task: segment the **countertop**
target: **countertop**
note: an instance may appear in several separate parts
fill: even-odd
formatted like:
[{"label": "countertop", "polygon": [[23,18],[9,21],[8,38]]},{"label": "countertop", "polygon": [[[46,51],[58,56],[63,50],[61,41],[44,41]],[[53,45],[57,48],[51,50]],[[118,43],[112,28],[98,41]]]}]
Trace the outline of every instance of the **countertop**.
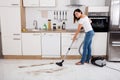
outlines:
[{"label": "countertop", "polygon": [[[77,31],[75,29],[71,29],[63,30],[40,30],[30,29],[26,29],[26,31],[22,31],[22,33],[71,33]],[[84,30],[81,30],[81,32],[84,32]]]}]

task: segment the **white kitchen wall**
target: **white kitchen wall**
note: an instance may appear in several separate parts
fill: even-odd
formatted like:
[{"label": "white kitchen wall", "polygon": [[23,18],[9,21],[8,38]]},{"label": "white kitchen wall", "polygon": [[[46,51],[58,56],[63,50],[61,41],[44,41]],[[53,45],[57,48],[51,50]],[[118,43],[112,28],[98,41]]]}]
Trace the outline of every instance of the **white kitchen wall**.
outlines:
[{"label": "white kitchen wall", "polygon": [[[41,28],[43,28],[41,27],[45,24],[47,24],[47,20],[49,19],[53,20],[50,22],[55,23],[57,23],[57,25],[62,23],[62,22],[54,20],[54,11],[67,11],[68,14],[67,15],[66,28],[69,29],[75,29],[77,28],[77,24],[73,24],[73,12],[76,8],[80,8],[83,12],[83,14],[87,5],[88,6],[104,6],[105,4],[105,0],[80,0],[80,1],[82,5],[86,5],[86,6],[76,7],[69,7],[65,5],[71,4],[69,2],[69,0],[62,0],[64,1],[60,0],[56,0],[56,7],[50,8],[40,8],[36,7],[38,8],[33,7],[35,8],[29,7],[25,8],[26,12],[26,27],[29,28],[34,28],[33,25],[33,20],[37,20],[38,22],[38,27]],[[43,17],[43,14],[47,16],[45,17]]]}]

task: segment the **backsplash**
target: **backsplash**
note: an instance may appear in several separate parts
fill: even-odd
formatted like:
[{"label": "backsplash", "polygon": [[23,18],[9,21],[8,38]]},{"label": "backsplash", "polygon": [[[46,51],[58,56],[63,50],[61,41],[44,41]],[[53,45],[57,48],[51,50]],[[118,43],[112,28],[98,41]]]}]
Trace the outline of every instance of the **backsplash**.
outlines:
[{"label": "backsplash", "polygon": [[[33,7],[27,7],[25,8],[26,22],[26,28],[35,28],[33,25],[33,21],[36,20],[37,22],[37,27],[40,29],[42,29],[44,24],[48,25],[46,24],[48,24],[48,19],[52,20],[51,21],[51,25],[53,25],[53,23],[56,23],[57,26],[61,26],[64,21],[66,24],[66,28],[69,29],[76,29],[77,27],[77,22],[75,25],[73,22],[73,11],[77,8],[81,9],[83,12],[84,14],[85,12],[85,10],[86,6],[75,7],[71,7],[65,6],[69,4],[69,2],[68,4],[69,0],[63,0],[65,1],[57,0],[56,3],[56,7],[50,8],[42,8],[38,7],[40,8],[36,7],[32,8]],[[82,0],[81,2],[82,4],[86,4],[88,7],[87,3],[82,3]],[[64,16],[63,14],[64,12]]]},{"label": "backsplash", "polygon": [[[40,8],[28,8],[24,9],[26,10],[26,28],[34,28],[33,23],[34,20],[37,20],[38,28],[41,28],[41,30],[43,25],[48,23],[48,19],[51,19],[51,22],[52,24],[55,23],[58,25],[61,25],[64,21],[66,24],[66,28],[75,28],[78,26],[75,24],[73,24],[73,13],[74,9],[77,9],[75,8],[70,8],[70,11],[69,9],[67,10],[40,10]],[[79,8],[84,12],[84,8],[83,7]]]}]

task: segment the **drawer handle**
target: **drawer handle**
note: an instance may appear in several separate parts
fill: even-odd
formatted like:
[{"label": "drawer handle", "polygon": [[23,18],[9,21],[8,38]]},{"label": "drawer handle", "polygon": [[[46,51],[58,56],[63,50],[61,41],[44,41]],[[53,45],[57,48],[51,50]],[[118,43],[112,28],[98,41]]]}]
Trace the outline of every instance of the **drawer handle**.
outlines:
[{"label": "drawer handle", "polygon": [[19,34],[12,34],[15,35],[21,35]]},{"label": "drawer handle", "polygon": [[10,4],[14,6],[20,5],[18,4]]},{"label": "drawer handle", "polygon": [[13,38],[13,40],[20,40],[20,38]]}]

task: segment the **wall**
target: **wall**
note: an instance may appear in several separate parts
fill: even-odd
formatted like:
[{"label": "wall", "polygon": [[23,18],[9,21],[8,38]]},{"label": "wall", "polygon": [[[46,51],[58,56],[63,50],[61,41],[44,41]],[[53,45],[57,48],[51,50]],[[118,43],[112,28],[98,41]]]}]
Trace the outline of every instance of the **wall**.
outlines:
[{"label": "wall", "polygon": [[105,0],[98,0],[100,1],[96,0],[80,0],[81,4],[85,5],[87,5],[85,6],[77,7],[69,7],[65,5],[69,5],[69,3],[70,5],[69,0],[63,0],[65,1],[57,0],[56,1],[56,7],[52,8],[31,8],[29,7],[25,8],[26,14],[26,27],[29,28],[34,28],[33,24],[33,20],[37,20],[38,22],[38,27],[41,28],[42,28],[44,24],[47,24],[47,20],[49,19],[53,20],[51,22],[53,23],[51,24],[56,23],[58,24],[56,25],[61,25],[62,23],[61,21],[55,20],[54,19],[54,11],[67,11],[68,15],[67,13],[67,21],[65,21],[66,23],[66,28],[69,29],[75,29],[77,28],[77,24],[73,24],[73,13],[74,9],[79,8],[83,11],[84,14],[85,10],[86,7],[87,6],[104,6],[105,4]]}]

